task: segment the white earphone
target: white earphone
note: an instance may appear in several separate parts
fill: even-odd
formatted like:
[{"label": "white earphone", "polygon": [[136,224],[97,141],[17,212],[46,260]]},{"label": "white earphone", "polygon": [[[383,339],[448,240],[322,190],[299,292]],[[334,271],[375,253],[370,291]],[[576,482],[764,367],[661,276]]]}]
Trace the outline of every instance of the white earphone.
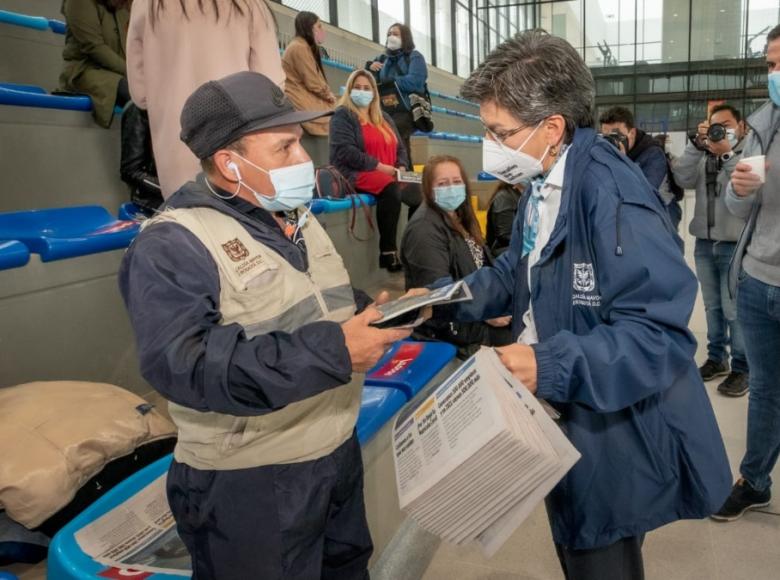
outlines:
[{"label": "white earphone", "polygon": [[233,171],[235,174],[238,180],[241,181],[242,179],[239,169],[235,162],[232,161],[227,164],[227,168]]}]

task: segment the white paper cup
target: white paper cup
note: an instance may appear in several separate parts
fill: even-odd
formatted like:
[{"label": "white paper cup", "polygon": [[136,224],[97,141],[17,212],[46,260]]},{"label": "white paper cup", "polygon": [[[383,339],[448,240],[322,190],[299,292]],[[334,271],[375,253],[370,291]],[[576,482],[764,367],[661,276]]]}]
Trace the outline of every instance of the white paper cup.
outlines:
[{"label": "white paper cup", "polygon": [[741,159],[740,163],[746,164],[751,166],[751,172],[759,176],[762,184],[765,182],[765,163],[766,163],[764,155],[758,155]]}]

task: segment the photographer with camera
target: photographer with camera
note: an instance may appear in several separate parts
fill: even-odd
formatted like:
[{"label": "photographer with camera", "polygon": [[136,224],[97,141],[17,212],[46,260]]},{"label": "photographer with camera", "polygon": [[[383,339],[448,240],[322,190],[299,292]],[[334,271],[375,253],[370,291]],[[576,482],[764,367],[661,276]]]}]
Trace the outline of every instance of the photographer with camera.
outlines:
[{"label": "photographer with camera", "polygon": [[[722,104],[712,108],[708,120],[699,124],[697,133],[693,135],[682,156],[674,162],[673,170],[677,183],[687,189],[696,189],[695,213],[690,225],[690,233],[696,238],[695,263],[706,311],[708,351],[708,360],[699,368],[704,381],[708,381],[720,376],[728,376],[717,388],[720,393],[730,396],[743,396],[748,391],[748,368],[742,333],[737,321],[736,302],[730,295],[727,282],[730,262],[745,221],[731,214],[726,206],[726,189],[732,173],[741,157],[745,125],[738,110],[731,105]],[[731,369],[726,348],[730,343]]]},{"label": "photographer with camera", "polygon": [[677,230],[682,214],[679,204],[683,196],[673,194],[671,167],[666,156],[664,147],[652,136],[635,127],[633,114],[626,107],[616,106],[603,113],[599,120],[601,132],[604,137],[639,166],[648,181],[657,192],[667,210],[673,226]]}]

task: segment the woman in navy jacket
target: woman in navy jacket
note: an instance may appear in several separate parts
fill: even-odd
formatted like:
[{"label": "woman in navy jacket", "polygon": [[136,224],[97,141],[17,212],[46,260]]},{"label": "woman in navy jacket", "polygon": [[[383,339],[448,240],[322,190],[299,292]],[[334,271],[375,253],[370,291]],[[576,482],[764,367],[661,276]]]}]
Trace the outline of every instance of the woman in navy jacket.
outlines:
[{"label": "woman in navy jacket", "polygon": [[409,27],[400,23],[395,23],[387,30],[386,51],[367,64],[366,68],[373,72],[378,84],[395,83],[404,102],[404,106],[392,113],[392,117],[404,142],[406,149],[410,152],[410,137],[414,130],[412,116],[410,110],[409,97],[410,93],[421,93],[425,91],[428,73],[426,62],[422,54],[416,50],[411,31]]},{"label": "woman in navy jacket", "polygon": [[583,456],[547,498],[547,508],[558,555],[567,580],[635,580],[643,578],[641,546],[646,532],[679,519],[706,517],[718,509],[730,490],[731,476],[720,433],[694,359],[697,344],[687,326],[696,297],[697,281],[683,258],[669,218],[638,168],[592,130],[593,78],[577,52],[562,39],[532,30],[500,45],[469,78],[462,89],[463,96],[480,103],[480,115],[488,130],[484,144],[485,170],[513,184],[530,177],[533,182],[518,211],[510,246],[492,267],[481,268],[466,278],[475,300],[458,304],[444,312],[463,322],[512,315],[514,344],[499,349],[502,362],[540,398],[548,401],[561,413],[560,426]]}]

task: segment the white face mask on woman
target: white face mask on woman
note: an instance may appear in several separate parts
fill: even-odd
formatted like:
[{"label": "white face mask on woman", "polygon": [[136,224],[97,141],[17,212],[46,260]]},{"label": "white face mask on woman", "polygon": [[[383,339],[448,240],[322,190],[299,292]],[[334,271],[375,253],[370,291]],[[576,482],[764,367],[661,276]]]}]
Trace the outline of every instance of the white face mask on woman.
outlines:
[{"label": "white face mask on woman", "polygon": [[512,149],[496,140],[485,138],[483,142],[483,167],[484,171],[509,184],[514,185],[540,175],[543,171],[542,161],[546,156],[549,150],[549,144],[540,160],[520,151],[530,140],[545,120],[543,120],[517,149]]},{"label": "white face mask on woman", "polygon": [[388,35],[386,41],[386,49],[393,51],[400,49],[402,46],[402,41],[400,37],[392,35]]}]

